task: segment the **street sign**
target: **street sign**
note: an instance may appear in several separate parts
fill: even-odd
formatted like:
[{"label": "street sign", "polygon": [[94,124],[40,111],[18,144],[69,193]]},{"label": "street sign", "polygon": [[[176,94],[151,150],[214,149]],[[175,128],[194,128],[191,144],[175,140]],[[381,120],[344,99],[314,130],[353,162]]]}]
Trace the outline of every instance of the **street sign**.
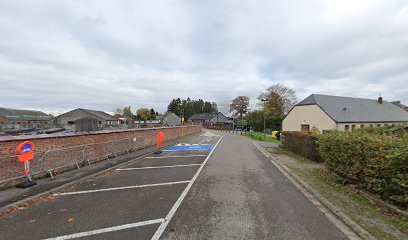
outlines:
[{"label": "street sign", "polygon": [[34,156],[33,154],[34,148],[34,147],[33,143],[29,142],[30,141],[26,141],[22,143],[17,147],[17,150],[20,154],[17,160],[20,162],[30,161],[33,160]]},{"label": "street sign", "polygon": [[31,178],[29,172],[30,174],[30,169],[29,162],[33,160],[34,158],[34,153],[33,155],[34,149],[34,144],[28,141],[26,141],[18,145],[17,150],[20,153],[17,157],[17,161],[22,162],[24,170],[24,174],[27,178],[28,179],[24,182],[19,184],[16,186],[20,188],[25,188],[36,185],[36,184]]}]

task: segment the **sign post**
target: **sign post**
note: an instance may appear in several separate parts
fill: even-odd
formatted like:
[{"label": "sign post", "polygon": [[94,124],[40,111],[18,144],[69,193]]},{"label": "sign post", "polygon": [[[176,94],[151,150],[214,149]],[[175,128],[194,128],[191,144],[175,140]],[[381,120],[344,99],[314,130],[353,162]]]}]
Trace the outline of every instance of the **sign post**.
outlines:
[{"label": "sign post", "polygon": [[155,153],[158,154],[162,153],[162,150],[161,149],[163,144],[164,138],[164,134],[163,132],[159,132],[157,136],[157,146],[156,144],[157,150],[156,149]]},{"label": "sign post", "polygon": [[29,163],[34,157],[33,153],[34,149],[34,144],[28,141],[26,141],[22,143],[17,147],[17,152],[18,150],[19,154],[16,160],[23,163],[24,174],[27,178],[25,182],[16,185],[16,187],[21,188],[27,188],[36,185],[36,182],[32,181],[30,174],[30,168]]}]

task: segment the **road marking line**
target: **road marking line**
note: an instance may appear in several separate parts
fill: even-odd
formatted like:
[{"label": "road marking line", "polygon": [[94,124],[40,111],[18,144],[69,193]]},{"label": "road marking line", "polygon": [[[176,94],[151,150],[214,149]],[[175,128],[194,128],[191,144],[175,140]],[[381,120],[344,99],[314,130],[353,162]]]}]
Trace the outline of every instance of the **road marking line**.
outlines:
[{"label": "road marking line", "polygon": [[77,238],[90,236],[109,232],[118,231],[126,229],[144,226],[149,225],[156,224],[164,222],[163,218],[159,219],[157,219],[140,222],[135,223],[127,224],[111,227],[100,229],[89,231],[76,233],[57,237],[44,239],[45,240],[60,240],[73,239]]},{"label": "road marking line", "polygon": [[198,166],[202,164],[186,164],[184,165],[175,165],[159,166],[149,167],[133,168],[127,168],[117,169],[115,170],[121,171],[136,170],[153,169],[168,168],[183,167],[194,166]]},{"label": "road marking line", "polygon": [[200,141],[199,144],[201,144],[206,141],[211,141],[209,140],[213,138],[211,137],[207,137],[207,138]]},{"label": "road marking line", "polygon": [[199,154],[198,155],[194,155],[178,156],[170,156],[154,157],[146,157],[144,158],[151,159],[157,159],[172,158],[180,158],[195,157],[205,157],[208,155]]},{"label": "road marking line", "polygon": [[150,184],[140,185],[136,185],[121,187],[110,188],[100,189],[91,190],[81,191],[72,192],[60,193],[56,193],[52,195],[56,196],[73,195],[78,194],[82,194],[99,192],[110,191],[121,190],[139,188],[152,187],[157,186],[161,186],[172,185],[177,184],[190,183],[190,179],[186,181],[168,182],[164,183]]},{"label": "road marking line", "polygon": [[165,218],[165,219],[161,224],[155,233],[151,240],[159,240],[165,229],[184,199],[199,175],[203,168],[221,140],[222,140],[223,136],[221,136],[219,140],[217,142],[214,147],[208,155],[201,166],[196,173],[190,182],[184,190]]}]

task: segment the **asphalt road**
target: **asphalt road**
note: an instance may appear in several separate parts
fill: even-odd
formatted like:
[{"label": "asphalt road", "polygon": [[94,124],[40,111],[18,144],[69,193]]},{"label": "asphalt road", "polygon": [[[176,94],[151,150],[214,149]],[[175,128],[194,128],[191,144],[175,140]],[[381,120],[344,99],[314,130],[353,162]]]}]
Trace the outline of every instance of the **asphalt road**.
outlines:
[{"label": "asphalt road", "polygon": [[211,132],[190,140],[187,144],[202,144],[213,146],[214,150],[208,149],[200,150],[200,145],[181,146],[183,151],[166,151],[158,155],[151,155],[136,161],[121,169],[112,171],[96,178],[73,185],[56,194],[25,208],[0,217],[0,239],[70,239],[80,237],[84,239],[308,239],[347,239],[345,235],[339,230],[284,176],[269,161],[246,137],[216,132]]}]

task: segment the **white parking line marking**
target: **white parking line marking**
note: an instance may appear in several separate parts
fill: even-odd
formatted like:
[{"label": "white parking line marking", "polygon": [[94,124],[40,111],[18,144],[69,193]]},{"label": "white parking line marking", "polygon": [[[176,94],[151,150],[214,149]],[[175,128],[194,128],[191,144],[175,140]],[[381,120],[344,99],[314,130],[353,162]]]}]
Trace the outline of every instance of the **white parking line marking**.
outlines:
[{"label": "white parking line marking", "polygon": [[161,223],[165,221],[162,217],[161,219],[157,219],[146,221],[128,224],[121,225],[117,226],[100,229],[84,232],[77,233],[51,238],[43,239],[46,240],[61,240],[72,239],[94,235],[104,233],[116,231],[143,226]]},{"label": "white parking line marking", "polygon": [[183,165],[175,165],[161,166],[149,167],[133,168],[129,168],[115,169],[119,171],[138,170],[151,169],[170,168],[181,167],[195,166],[199,166],[202,164],[187,164]]},{"label": "white parking line marking", "polygon": [[159,240],[164,231],[180,205],[191,188],[200,173],[210,157],[223,137],[222,135],[214,147],[208,155],[203,163],[194,176],[190,182],[184,190],[165,218],[165,219],[161,224],[155,233],[151,240]]},{"label": "white parking line marking", "polygon": [[177,156],[169,156],[153,157],[146,157],[144,158],[151,159],[157,159],[172,158],[181,158],[196,157],[205,157],[208,155],[201,154],[201,155],[199,154],[197,155],[193,155]]},{"label": "white parking line marking", "polygon": [[199,144],[201,144],[205,141],[209,141],[213,138],[211,137],[207,137],[207,138],[200,141]]},{"label": "white parking line marking", "polygon": [[190,183],[190,179],[186,181],[168,182],[164,183],[150,184],[141,185],[137,185],[121,187],[110,188],[100,189],[91,190],[81,191],[72,192],[60,193],[55,193],[54,196],[62,196],[69,195],[82,194],[99,192],[110,191],[121,190],[139,188],[152,187],[157,186],[161,186],[172,185],[177,184]]}]

